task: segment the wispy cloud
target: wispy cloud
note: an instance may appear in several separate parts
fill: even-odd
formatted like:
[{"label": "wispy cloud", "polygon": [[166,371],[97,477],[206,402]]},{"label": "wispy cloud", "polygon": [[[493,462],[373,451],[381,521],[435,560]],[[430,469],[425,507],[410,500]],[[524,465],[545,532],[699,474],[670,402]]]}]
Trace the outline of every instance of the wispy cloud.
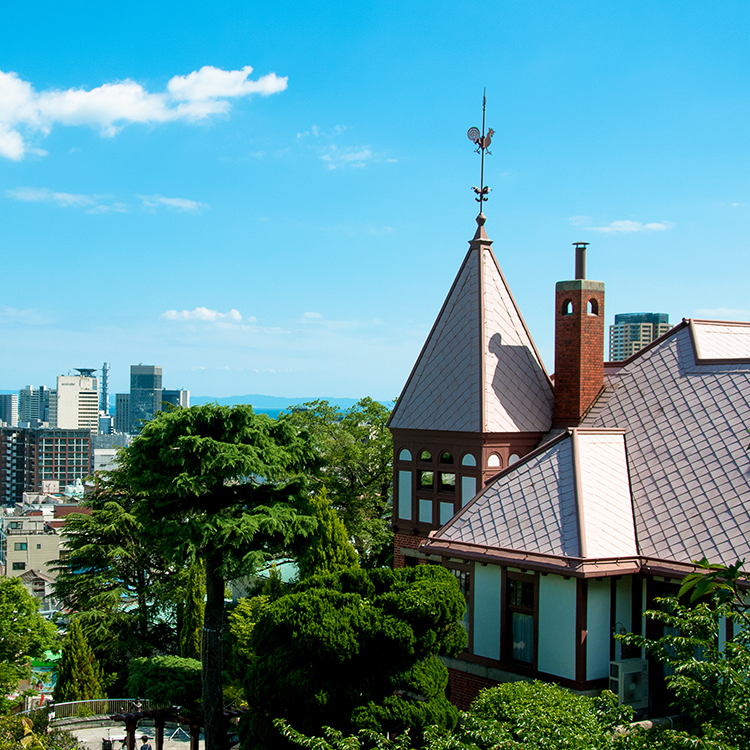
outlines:
[{"label": "wispy cloud", "polygon": [[35,202],[50,203],[65,208],[81,208],[86,209],[86,213],[95,214],[117,212],[121,213],[129,211],[127,205],[121,202],[106,202],[112,200],[113,196],[109,195],[91,195],[52,191],[46,188],[21,187],[6,190],[6,197],[23,202]]},{"label": "wispy cloud", "polygon": [[575,216],[571,216],[568,220],[570,224],[574,226],[578,226],[588,224],[592,222],[592,217],[585,215],[579,215]]},{"label": "wispy cloud", "polygon": [[9,324],[16,324],[32,326],[41,326],[50,323],[51,319],[43,312],[35,308],[26,308],[22,309],[6,306],[0,306],[0,321]]},{"label": "wispy cloud", "polygon": [[307,142],[307,147],[317,154],[318,158],[325,163],[329,170],[333,170],[347,167],[354,168],[363,168],[369,163],[379,162],[396,163],[397,159],[375,152],[370,145],[343,145],[331,142],[337,139],[349,129],[345,126],[337,125],[327,131],[316,125],[312,125],[309,129],[297,133],[296,140],[300,143]]},{"label": "wispy cloud", "polygon": [[[169,310],[163,313],[160,317],[170,320],[216,322],[229,321],[238,322],[242,320],[242,316],[239,311],[234,308],[225,313],[204,307],[197,307],[192,310]],[[254,322],[256,318],[248,318],[248,322]]]},{"label": "wispy cloud", "polygon": [[328,169],[332,170],[340,167],[347,166],[358,168],[364,167],[374,156],[370,147],[348,147],[340,148],[335,145],[331,145],[326,148],[325,153],[320,155],[320,159],[328,163]]},{"label": "wispy cloud", "polygon": [[715,309],[699,309],[695,310],[695,316],[708,319],[729,320],[750,320],[750,310],[723,308],[717,308]]},{"label": "wispy cloud", "polygon": [[659,222],[651,222],[644,224],[640,222],[628,220],[618,220],[604,226],[593,227],[589,226],[584,228],[588,231],[593,231],[605,233],[625,233],[640,232],[665,231],[674,228],[675,223],[663,221]]},{"label": "wispy cloud", "polygon": [[89,90],[75,88],[37,92],[31,83],[22,79],[17,73],[0,71],[0,156],[18,161],[29,153],[46,154],[40,149],[32,147],[31,139],[48,135],[55,125],[86,126],[98,129],[103,136],[113,137],[127,124],[136,123],[154,124],[175,121],[196,122],[217,114],[227,113],[231,107],[230,100],[255,94],[268,95],[286,90],[288,78],[271,73],[250,81],[251,65],[238,70],[227,71],[211,66],[205,66],[184,76],[177,75],[170,79],[164,92],[152,93],[131,79],[104,84]]},{"label": "wispy cloud", "polygon": [[179,198],[171,198],[156,194],[151,196],[141,195],[136,196],[142,201],[143,207],[153,211],[160,207],[165,207],[169,209],[184,212],[198,213],[203,209],[209,208],[208,204],[189,199]]}]

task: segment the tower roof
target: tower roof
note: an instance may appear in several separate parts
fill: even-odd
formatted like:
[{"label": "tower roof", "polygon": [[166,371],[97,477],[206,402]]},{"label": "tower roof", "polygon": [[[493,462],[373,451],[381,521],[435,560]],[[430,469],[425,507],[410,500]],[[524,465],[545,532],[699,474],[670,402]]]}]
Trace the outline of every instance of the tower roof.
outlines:
[{"label": "tower roof", "polygon": [[551,424],[553,401],[552,386],[532,339],[492,250],[484,228],[485,217],[481,213],[477,219],[478,227],[466,256],[391,417],[390,428],[493,433],[546,432]]}]

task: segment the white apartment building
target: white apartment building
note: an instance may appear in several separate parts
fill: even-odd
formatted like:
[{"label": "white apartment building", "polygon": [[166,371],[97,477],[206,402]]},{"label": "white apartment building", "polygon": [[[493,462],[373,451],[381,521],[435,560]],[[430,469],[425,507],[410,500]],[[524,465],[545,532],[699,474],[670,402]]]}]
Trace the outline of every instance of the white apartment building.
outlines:
[{"label": "white apartment building", "polygon": [[57,575],[48,567],[57,562],[60,555],[60,537],[48,520],[40,515],[36,516],[5,516],[0,519],[0,569],[6,576],[20,576],[26,571],[33,569],[53,578]]},{"label": "white apartment building", "polygon": [[96,378],[78,375],[74,376],[58,376],[56,389],[50,393],[49,419],[51,427],[63,429],[89,429],[92,434],[98,434],[99,426],[99,396]]}]

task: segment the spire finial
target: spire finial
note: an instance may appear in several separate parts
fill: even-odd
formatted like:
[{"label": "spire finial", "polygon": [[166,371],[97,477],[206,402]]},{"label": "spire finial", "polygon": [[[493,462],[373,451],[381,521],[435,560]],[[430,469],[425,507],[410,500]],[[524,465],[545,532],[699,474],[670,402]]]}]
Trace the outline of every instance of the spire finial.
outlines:
[{"label": "spire finial", "polygon": [[483,170],[484,172],[484,159],[485,153],[492,155],[488,149],[495,131],[490,128],[485,132],[486,96],[486,88],[483,95],[483,108],[482,131],[475,127],[470,128],[467,133],[468,138],[477,145],[475,152],[481,154],[480,188],[475,186],[472,188],[477,196],[475,200],[480,203],[480,215],[482,215],[482,203],[488,200],[488,195],[490,188],[484,185]]}]

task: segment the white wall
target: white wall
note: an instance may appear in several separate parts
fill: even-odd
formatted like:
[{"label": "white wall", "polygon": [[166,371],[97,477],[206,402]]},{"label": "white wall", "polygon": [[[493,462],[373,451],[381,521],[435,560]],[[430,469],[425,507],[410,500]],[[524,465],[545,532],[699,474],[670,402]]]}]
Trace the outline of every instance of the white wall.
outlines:
[{"label": "white wall", "polygon": [[499,660],[500,656],[501,604],[501,568],[497,566],[474,564],[474,587],[473,650],[475,655]]},{"label": "white wall", "polygon": [[571,578],[567,580],[560,576],[549,575],[540,577],[539,604],[538,665],[539,670],[553,675],[575,680],[576,606],[576,580]]},{"label": "white wall", "polygon": [[610,581],[606,579],[599,581],[589,579],[588,584],[587,625],[588,631],[586,653],[586,679],[591,680],[609,677],[610,645]]}]

